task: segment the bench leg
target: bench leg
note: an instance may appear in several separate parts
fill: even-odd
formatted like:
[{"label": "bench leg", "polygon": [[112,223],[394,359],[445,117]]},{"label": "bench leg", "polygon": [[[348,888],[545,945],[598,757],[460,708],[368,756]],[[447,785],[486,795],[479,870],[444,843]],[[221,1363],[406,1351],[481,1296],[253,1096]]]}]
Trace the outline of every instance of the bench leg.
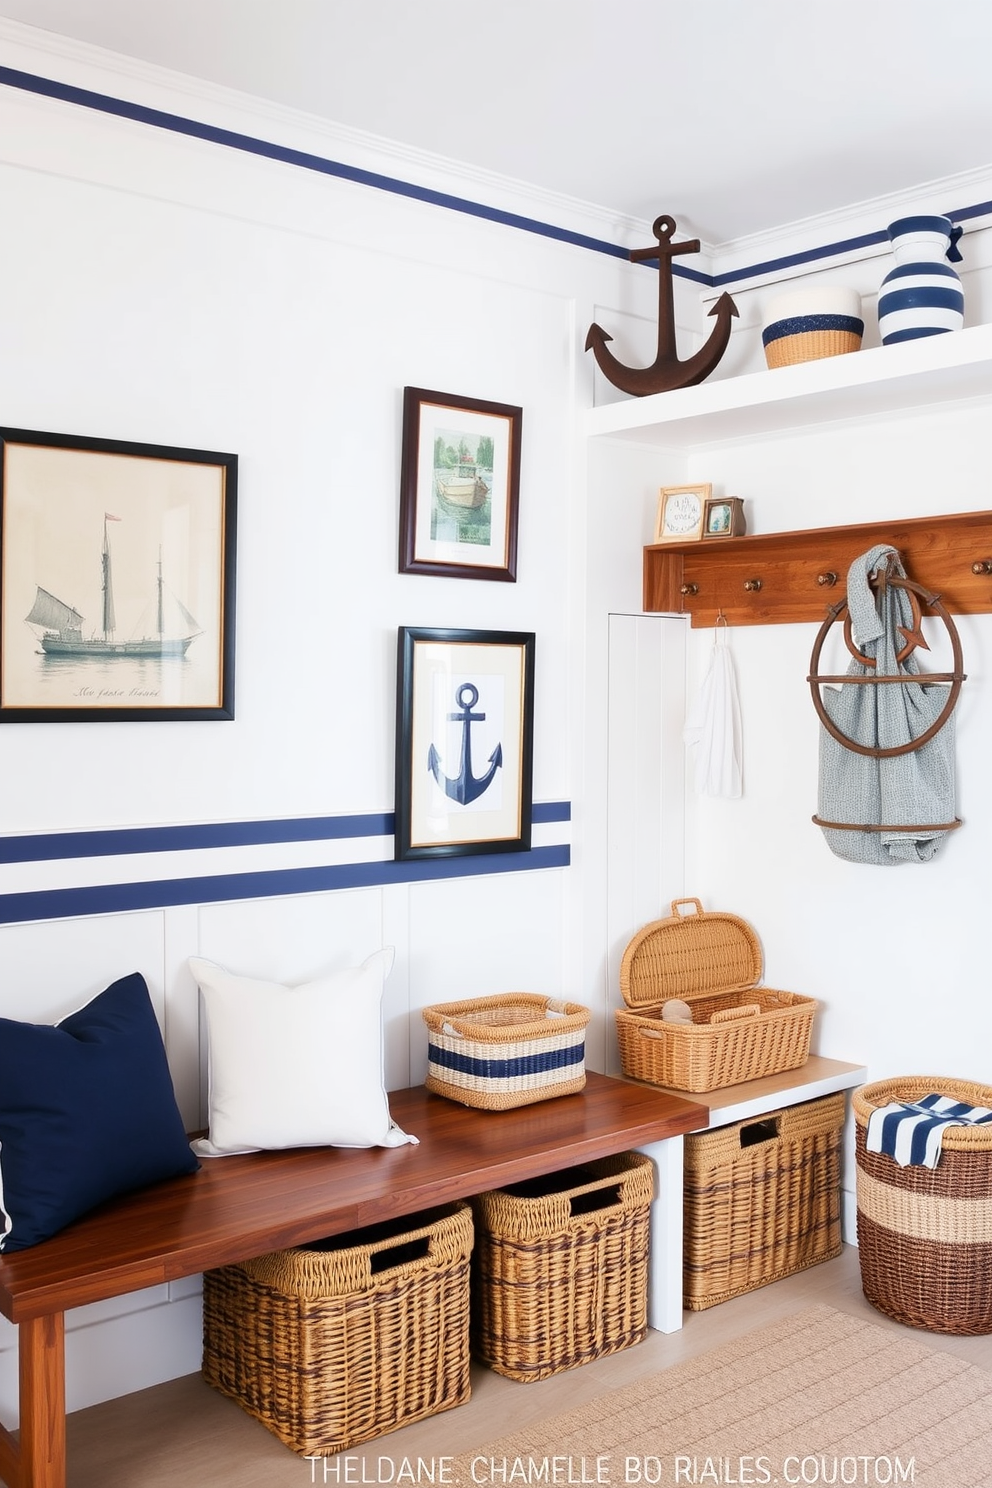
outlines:
[{"label": "bench leg", "polygon": [[648,1301],[648,1325],[666,1334],[680,1330],[683,1322],[683,1137],[678,1135],[638,1149],[654,1161],[657,1173],[658,1191],[651,1205]]},{"label": "bench leg", "polygon": [[19,1488],[21,1480],[17,1439],[0,1423],[0,1481],[10,1488]]},{"label": "bench leg", "polygon": [[19,1440],[0,1426],[0,1475],[9,1488],[65,1488],[66,1461],[65,1448],[65,1381],[64,1314],[60,1313],[20,1323],[18,1335],[20,1411]]}]

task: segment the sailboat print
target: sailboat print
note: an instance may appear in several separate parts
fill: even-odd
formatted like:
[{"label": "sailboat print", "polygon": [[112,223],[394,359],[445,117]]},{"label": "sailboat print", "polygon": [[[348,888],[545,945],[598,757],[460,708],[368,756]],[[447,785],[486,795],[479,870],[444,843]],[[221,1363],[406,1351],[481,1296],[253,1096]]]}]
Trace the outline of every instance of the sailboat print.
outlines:
[{"label": "sailboat print", "polygon": [[84,638],[82,630],[84,617],[78,610],[37,585],[35,601],[25,619],[28,624],[43,628],[40,643],[44,654],[56,657],[88,658],[133,657],[156,659],[183,658],[191,642],[202,632],[196,620],[179,600],[172,596],[181,616],[178,634],[167,635],[164,614],[164,589],[161,554],[158,559],[156,629],[154,635],[120,642],[114,639],[116,627],[108,523],[121,519],[105,512],[102,558],[102,627],[99,633]]}]

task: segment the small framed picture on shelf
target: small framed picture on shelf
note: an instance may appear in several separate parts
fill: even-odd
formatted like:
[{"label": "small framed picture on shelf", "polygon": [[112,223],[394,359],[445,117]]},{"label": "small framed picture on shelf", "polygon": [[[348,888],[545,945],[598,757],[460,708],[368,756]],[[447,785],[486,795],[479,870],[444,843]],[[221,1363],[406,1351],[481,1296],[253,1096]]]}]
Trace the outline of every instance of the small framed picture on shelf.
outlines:
[{"label": "small framed picture on shelf", "polygon": [[743,500],[738,497],[722,497],[706,500],[702,537],[733,537],[745,535],[746,530],[746,521],[743,509]]},{"label": "small framed picture on shelf", "polygon": [[701,538],[704,532],[705,512],[712,490],[711,483],[660,488],[654,543],[676,543],[690,541]]}]

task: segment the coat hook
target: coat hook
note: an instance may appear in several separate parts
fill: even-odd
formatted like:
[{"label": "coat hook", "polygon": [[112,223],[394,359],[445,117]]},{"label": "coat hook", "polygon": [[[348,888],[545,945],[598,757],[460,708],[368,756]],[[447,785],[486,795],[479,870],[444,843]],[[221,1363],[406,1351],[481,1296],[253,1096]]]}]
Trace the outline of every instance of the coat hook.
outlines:
[{"label": "coat hook", "polygon": [[698,594],[698,586],[694,583],[689,582],[681,585],[680,590],[681,595],[692,596]]},{"label": "coat hook", "polygon": [[838,574],[833,571],[826,571],[817,575],[817,584],[824,587],[833,587],[837,582]]},{"label": "coat hook", "polygon": [[978,560],[972,563],[972,572],[977,575],[985,575],[992,574],[992,561],[988,560]]},{"label": "coat hook", "polygon": [[759,578],[753,578],[744,581],[743,587],[745,591],[760,591],[762,587],[762,580]]}]

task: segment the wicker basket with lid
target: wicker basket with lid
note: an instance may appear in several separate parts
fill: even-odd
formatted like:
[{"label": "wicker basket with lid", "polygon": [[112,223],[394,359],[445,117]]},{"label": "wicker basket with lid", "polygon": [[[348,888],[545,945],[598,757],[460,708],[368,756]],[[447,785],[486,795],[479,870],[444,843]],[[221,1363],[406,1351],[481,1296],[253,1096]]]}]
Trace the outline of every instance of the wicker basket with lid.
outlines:
[{"label": "wicker basket with lid", "polygon": [[[705,912],[698,898],[673,900],[670,916],[645,925],[626,946],[620,969],[620,988],[626,1008],[615,1013],[623,1073],[647,1082],[698,1094],[801,1066],[808,1060],[813,1019],[818,1005],[815,999],[759,986],[763,958],[757,935],[747,921],[733,914]],[[669,1022],[663,1015],[665,1003],[683,1001],[691,1009],[692,1023]]]}]

